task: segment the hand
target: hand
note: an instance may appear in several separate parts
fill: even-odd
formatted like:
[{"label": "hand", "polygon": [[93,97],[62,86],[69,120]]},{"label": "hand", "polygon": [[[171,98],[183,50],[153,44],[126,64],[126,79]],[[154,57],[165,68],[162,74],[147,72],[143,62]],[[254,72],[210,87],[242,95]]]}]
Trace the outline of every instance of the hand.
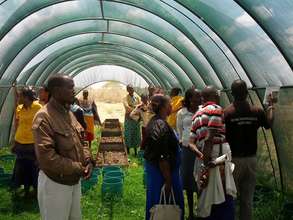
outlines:
[{"label": "hand", "polygon": [[169,196],[171,192],[172,185],[171,181],[167,181],[169,180],[165,181],[165,189],[166,197],[170,197]]},{"label": "hand", "polygon": [[138,105],[137,108],[139,109],[143,108],[144,104],[142,103]]},{"label": "hand", "polygon": [[203,153],[200,151],[198,149],[194,144],[189,144],[189,146],[192,152],[193,151],[199,159],[203,159]]},{"label": "hand", "polygon": [[93,167],[92,163],[90,163],[85,167],[84,174],[84,179],[87,180],[91,177],[93,169]]},{"label": "hand", "polygon": [[203,153],[198,150],[197,152],[196,150],[196,153],[197,157],[201,160],[203,160],[204,156]]},{"label": "hand", "polygon": [[213,168],[217,166],[218,165],[214,162],[216,161],[209,161],[208,163],[208,167]]}]

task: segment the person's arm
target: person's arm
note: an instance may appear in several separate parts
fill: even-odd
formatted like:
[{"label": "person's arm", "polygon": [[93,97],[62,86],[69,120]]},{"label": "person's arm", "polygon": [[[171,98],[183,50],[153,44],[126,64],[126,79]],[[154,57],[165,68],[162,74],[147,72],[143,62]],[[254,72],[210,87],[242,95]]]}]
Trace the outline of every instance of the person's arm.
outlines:
[{"label": "person's arm", "polygon": [[206,139],[203,151],[203,157],[204,165],[207,166],[211,160],[211,155],[213,148],[213,140],[217,132],[217,130],[215,129],[209,129],[209,134],[207,140]]},{"label": "person's arm", "polygon": [[18,96],[17,89],[15,81],[12,85],[12,87],[14,95],[14,110],[15,108],[14,115],[14,128],[15,130],[14,129],[15,133],[17,129],[19,124],[19,119],[18,114],[19,110],[18,105]]},{"label": "person's arm", "polygon": [[[205,143],[203,151],[203,155],[204,165],[208,166],[211,161],[211,156],[213,148],[214,142],[214,137],[221,132],[218,131],[223,127],[224,113],[222,108],[217,108],[217,109],[212,110],[212,115],[209,115],[209,121],[207,126],[208,130],[208,136],[206,140],[205,139]],[[207,113],[210,114],[211,114],[211,113]]]},{"label": "person's arm", "polygon": [[196,142],[196,138],[192,135],[191,134],[189,141],[189,147],[191,150],[191,151],[195,153],[198,158],[203,159],[203,154],[197,147],[195,143]]},{"label": "person's arm", "polygon": [[98,122],[98,125],[101,125],[101,121],[98,113],[97,107],[94,101],[92,104],[92,107],[94,111],[93,110],[94,116],[94,120]]},{"label": "person's arm", "polygon": [[161,171],[165,181],[165,187],[166,193],[169,193],[171,190],[172,184],[171,169],[169,161],[165,160],[160,160],[159,163],[159,167]]},{"label": "person's arm", "polygon": [[84,168],[80,162],[76,162],[68,158],[66,158],[57,153],[54,138],[54,132],[49,124],[49,123],[45,116],[39,113],[35,118],[33,124],[33,133],[34,137],[35,149],[36,154],[40,169],[58,175],[62,176],[63,175],[71,175],[75,173],[81,176],[84,174]]},{"label": "person's arm", "polygon": [[127,99],[126,97],[123,101],[124,109],[125,107],[126,114],[130,114],[134,109],[128,105]]},{"label": "person's arm", "polygon": [[83,130],[81,140],[83,147],[83,151],[86,163],[86,166],[84,170],[84,179],[86,179],[86,180],[90,178],[92,174],[93,168],[95,165],[95,163],[93,159],[92,158],[92,154],[90,149],[88,143],[85,138],[85,133]]},{"label": "person's arm", "polygon": [[203,159],[203,154],[197,147],[195,143],[196,143],[198,137],[197,136],[197,129],[200,127],[199,123],[200,119],[196,117],[195,117],[192,122],[192,125],[190,130],[189,147],[191,150],[192,151],[196,154],[198,158]]},{"label": "person's arm", "polygon": [[266,110],[266,116],[269,127],[272,127],[274,119],[274,107],[273,102],[271,94],[269,97],[269,105],[267,109]]},{"label": "person's arm", "polygon": [[183,124],[183,117],[181,112],[180,111],[177,113],[176,128],[176,129],[178,133],[179,138],[179,142],[182,142]]},{"label": "person's arm", "polygon": [[130,117],[130,118],[136,121],[139,121],[141,117],[140,118],[141,114],[141,111],[140,106],[137,106],[132,112],[131,110]]},{"label": "person's arm", "polygon": [[156,152],[156,156],[159,163],[159,168],[163,175],[165,184],[165,189],[167,193],[169,193],[171,189],[172,185],[171,170],[170,158],[168,146],[169,147],[168,137],[169,139],[168,132],[168,128],[166,124],[163,120],[158,120],[156,123],[152,134],[151,137],[156,144],[155,148]]},{"label": "person's arm", "polygon": [[84,115],[82,110],[81,109],[77,109],[75,113],[74,111],[74,114],[77,120],[83,128],[84,129],[86,130],[87,126],[87,125],[84,119]]},{"label": "person's arm", "polygon": [[17,106],[15,111],[14,124],[14,131],[16,132],[19,125],[19,106]]}]

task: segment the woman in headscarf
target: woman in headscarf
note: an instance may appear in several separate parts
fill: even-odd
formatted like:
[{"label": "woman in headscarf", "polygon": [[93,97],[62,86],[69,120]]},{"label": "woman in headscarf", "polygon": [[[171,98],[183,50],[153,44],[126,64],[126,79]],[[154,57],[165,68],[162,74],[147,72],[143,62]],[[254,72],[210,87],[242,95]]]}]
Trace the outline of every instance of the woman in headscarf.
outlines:
[{"label": "woman in headscarf", "polygon": [[42,107],[37,101],[36,95],[32,88],[27,87],[23,88],[20,94],[20,104],[16,107],[15,124],[16,133],[15,136],[15,142],[12,148],[12,152],[16,155],[16,159],[13,173],[12,182],[12,187],[15,189],[19,188],[22,185],[24,185],[25,194],[26,198],[29,194],[30,186],[33,186],[36,195],[37,188],[38,168],[36,163],[36,159],[34,147],[34,143],[32,131],[32,125],[33,119],[35,115]]},{"label": "woman in headscarf", "polygon": [[129,148],[134,148],[135,151],[135,155],[137,155],[137,148],[140,146],[141,142],[141,137],[140,124],[138,121],[134,120],[130,117],[131,112],[139,105],[140,105],[140,98],[134,92],[134,88],[130,85],[128,85],[126,89],[127,89],[128,94],[125,98],[123,102],[125,110],[124,134],[125,142],[129,154]]},{"label": "woman in headscarf", "polygon": [[155,115],[149,122],[146,129],[145,150],[144,158],[146,159],[145,166],[147,177],[147,187],[146,210],[146,220],[150,220],[150,212],[151,208],[158,204],[159,204],[161,191],[163,186],[165,187],[165,192],[170,195],[171,189],[173,189],[175,198],[176,204],[180,206],[182,213],[181,219],[184,219],[184,203],[182,185],[179,173],[180,161],[180,152],[179,143],[173,129],[167,124],[167,117],[171,112],[171,105],[170,100],[168,97],[161,95],[154,95],[151,100],[151,106]]}]

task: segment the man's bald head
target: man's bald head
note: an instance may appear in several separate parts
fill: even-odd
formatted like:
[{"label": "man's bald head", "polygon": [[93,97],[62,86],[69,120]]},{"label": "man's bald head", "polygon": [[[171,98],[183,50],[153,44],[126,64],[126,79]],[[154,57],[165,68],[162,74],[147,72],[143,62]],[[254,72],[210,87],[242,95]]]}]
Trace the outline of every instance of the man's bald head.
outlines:
[{"label": "man's bald head", "polygon": [[52,76],[48,79],[48,83],[47,86],[50,93],[53,94],[54,90],[59,87],[59,88],[64,86],[69,83],[68,82],[72,81],[74,80],[70,77],[66,75],[56,74],[58,75],[54,75]]},{"label": "man's bald head", "polygon": [[72,78],[68,76],[59,74],[52,76],[49,78],[47,86],[49,91],[53,98],[54,98],[58,101],[63,104],[70,104],[73,102],[75,93],[74,92],[74,82]]},{"label": "man's bald head", "polygon": [[201,93],[203,100],[205,103],[211,101],[218,103],[219,103],[219,98],[220,98],[219,94],[218,89],[217,89],[213,86],[210,85],[210,86],[205,87],[202,91]]},{"label": "man's bald head", "polygon": [[235,101],[242,101],[246,100],[248,93],[248,91],[247,86],[245,81],[238,79],[239,80],[236,80],[232,83],[231,87],[233,98],[234,96]]}]

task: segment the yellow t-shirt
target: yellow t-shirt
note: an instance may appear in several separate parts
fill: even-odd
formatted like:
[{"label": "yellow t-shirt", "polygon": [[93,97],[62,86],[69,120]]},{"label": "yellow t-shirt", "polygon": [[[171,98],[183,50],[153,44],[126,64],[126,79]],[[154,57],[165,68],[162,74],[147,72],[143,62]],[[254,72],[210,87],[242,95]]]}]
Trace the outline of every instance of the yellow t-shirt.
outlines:
[{"label": "yellow t-shirt", "polygon": [[24,108],[23,105],[18,105],[16,111],[16,119],[18,119],[18,125],[15,136],[15,141],[22,144],[30,144],[34,143],[32,129],[32,125],[33,119],[36,113],[40,110],[42,106],[36,101],[32,103],[32,104],[28,109]]},{"label": "yellow t-shirt", "polygon": [[171,99],[171,101],[172,111],[168,118],[167,117],[167,121],[170,127],[172,127],[174,130],[176,127],[177,113],[182,107],[182,105],[183,97],[179,96],[176,96]]}]

